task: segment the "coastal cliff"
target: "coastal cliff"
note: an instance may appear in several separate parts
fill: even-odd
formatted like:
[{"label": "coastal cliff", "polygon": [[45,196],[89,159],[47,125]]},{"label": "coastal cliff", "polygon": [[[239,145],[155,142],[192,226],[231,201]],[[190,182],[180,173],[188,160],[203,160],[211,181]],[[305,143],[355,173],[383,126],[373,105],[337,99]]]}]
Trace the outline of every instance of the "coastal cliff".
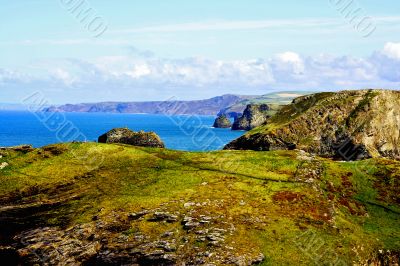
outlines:
[{"label": "coastal cliff", "polygon": [[235,120],[232,126],[232,130],[250,130],[259,126],[260,126],[266,122],[269,117],[269,113],[267,112],[271,110],[271,108],[266,104],[249,104],[243,112],[243,115]]},{"label": "coastal cliff", "polygon": [[257,128],[238,139],[226,145],[225,149],[250,150],[282,150],[300,149],[326,157],[334,157],[346,160],[355,160],[373,157],[384,157],[396,159],[400,159],[400,92],[384,90],[359,90],[357,91],[344,91],[336,93],[319,93],[295,99],[292,104],[285,106],[275,115],[268,120],[267,124]]}]

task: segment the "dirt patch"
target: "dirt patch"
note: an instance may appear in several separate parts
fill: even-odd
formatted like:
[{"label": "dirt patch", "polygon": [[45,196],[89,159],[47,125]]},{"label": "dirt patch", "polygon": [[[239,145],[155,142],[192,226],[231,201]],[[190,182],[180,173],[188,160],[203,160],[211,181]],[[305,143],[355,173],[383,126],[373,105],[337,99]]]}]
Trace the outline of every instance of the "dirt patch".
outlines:
[{"label": "dirt patch", "polygon": [[275,201],[282,202],[290,202],[299,201],[303,199],[304,199],[304,195],[303,195],[299,193],[288,191],[282,191],[278,192],[273,195],[273,200]]}]

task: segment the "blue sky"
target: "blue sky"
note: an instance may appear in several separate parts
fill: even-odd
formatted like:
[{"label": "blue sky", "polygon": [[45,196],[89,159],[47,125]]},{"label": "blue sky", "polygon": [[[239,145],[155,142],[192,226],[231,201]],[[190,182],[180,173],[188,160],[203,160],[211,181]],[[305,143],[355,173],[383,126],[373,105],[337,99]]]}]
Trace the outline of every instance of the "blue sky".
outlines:
[{"label": "blue sky", "polygon": [[[114,100],[161,100],[173,96],[184,99],[208,97],[225,93],[260,94],[276,90],[320,90],[371,87],[397,88],[400,80],[399,72],[393,69],[400,65],[400,2],[393,0],[379,1],[373,0],[311,0],[297,1],[291,0],[271,1],[259,0],[237,1],[233,0],[171,1],[152,0],[148,1],[62,0],[6,1],[1,0],[0,16],[0,102],[18,102],[27,94],[41,89],[54,103]],[[104,32],[97,37],[68,8],[83,1],[82,8],[91,8],[91,15],[103,23]],[[376,29],[366,37],[357,21],[365,18],[364,28],[369,22]],[[346,14],[351,11],[357,11],[358,17],[352,21]],[[325,77],[318,77],[321,71],[326,71]]]}]

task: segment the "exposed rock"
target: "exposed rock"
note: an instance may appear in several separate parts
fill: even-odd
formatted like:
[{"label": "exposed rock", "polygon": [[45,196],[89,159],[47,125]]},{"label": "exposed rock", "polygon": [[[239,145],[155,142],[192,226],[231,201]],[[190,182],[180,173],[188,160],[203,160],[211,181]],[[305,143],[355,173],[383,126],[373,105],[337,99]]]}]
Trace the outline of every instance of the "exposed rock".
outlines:
[{"label": "exposed rock", "polygon": [[59,144],[57,145],[49,145],[42,148],[43,151],[50,154],[51,155],[57,156],[62,154],[69,149],[63,145]]},{"label": "exposed rock", "polygon": [[372,259],[368,261],[369,265],[399,265],[400,261],[400,252],[397,252],[389,250],[379,250],[375,258]]},{"label": "exposed rock", "polygon": [[182,222],[183,228],[187,230],[189,230],[197,227],[201,225],[200,224],[197,220],[198,219],[192,218],[194,217],[185,216]]},{"label": "exposed rock", "polygon": [[33,265],[37,264],[44,265],[75,265],[88,260],[95,255],[100,247],[100,244],[96,241],[90,241],[88,236],[92,233],[93,229],[92,225],[85,225],[87,226],[78,227],[65,231],[60,230],[57,228],[41,228],[24,232],[18,236],[18,240],[24,247],[18,250],[19,257],[23,264]]},{"label": "exposed rock", "polygon": [[112,130],[102,135],[98,139],[98,143],[118,143],[127,144],[135,146],[150,147],[160,148],[164,148],[165,146],[158,135],[153,132],[142,132],[144,131],[136,132],[132,131],[127,128],[117,128]]},{"label": "exposed rock", "polygon": [[12,151],[26,153],[30,152],[34,150],[36,150],[31,146],[33,145],[17,145],[19,146],[7,147],[0,147],[0,151]]},{"label": "exposed rock", "polygon": [[384,157],[400,159],[400,91],[374,90],[360,90],[358,91],[344,91],[336,93],[320,93],[295,99],[292,104],[284,107],[278,113],[268,120],[268,125],[257,132],[251,132],[228,144],[224,149],[255,150],[291,150],[296,148],[325,157],[334,157],[349,161],[373,157]]},{"label": "exposed rock", "polygon": [[152,215],[154,216],[150,218],[149,221],[159,222],[161,221],[165,221],[169,223],[173,223],[177,221],[178,220],[178,216],[172,214],[167,212],[156,212]]},{"label": "exposed rock", "polygon": [[6,162],[2,162],[0,165],[0,170],[1,170],[8,166],[9,164]]},{"label": "exposed rock", "polygon": [[139,259],[138,261],[139,265],[159,265],[164,266],[171,265],[171,266],[176,264],[176,257],[172,254],[165,254],[164,251],[159,250],[149,254],[146,254]]},{"label": "exposed rock", "polygon": [[136,213],[132,213],[128,215],[128,219],[133,220],[137,220],[141,218],[150,212],[146,210],[144,210]]},{"label": "exposed rock", "polygon": [[271,108],[266,104],[249,104],[251,105],[247,105],[246,109],[244,110],[243,114],[240,118],[236,119],[232,126],[232,130],[250,130],[261,125],[265,123],[269,117],[268,112]]},{"label": "exposed rock", "polygon": [[216,128],[230,128],[232,126],[231,122],[227,117],[227,116],[223,114],[223,115],[218,116],[215,120],[213,127]]},{"label": "exposed rock", "polygon": [[188,202],[184,204],[185,209],[186,208],[189,208],[196,205],[197,204],[192,202]]}]

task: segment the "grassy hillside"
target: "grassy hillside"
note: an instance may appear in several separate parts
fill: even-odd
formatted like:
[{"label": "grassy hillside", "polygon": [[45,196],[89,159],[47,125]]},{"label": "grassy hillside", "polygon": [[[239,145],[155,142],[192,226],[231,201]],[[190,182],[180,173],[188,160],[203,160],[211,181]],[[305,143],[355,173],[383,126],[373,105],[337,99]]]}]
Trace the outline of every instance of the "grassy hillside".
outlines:
[{"label": "grassy hillside", "polygon": [[283,107],[262,126],[254,129],[238,139],[233,141],[226,146],[227,149],[252,149],[256,150],[299,149],[325,157],[336,157],[345,160],[354,160],[374,157],[385,157],[395,159],[400,159],[400,152],[398,148],[400,144],[400,92],[396,91],[372,89],[368,90],[343,91],[335,93],[331,92],[319,93],[296,98],[294,103]]},{"label": "grassy hillside", "polygon": [[232,113],[230,112],[242,113],[248,104],[268,104],[271,108],[270,115],[274,114],[284,105],[290,104],[293,99],[310,93],[308,92],[293,92],[287,91],[289,92],[283,92],[271,93],[259,96],[243,96],[244,99],[224,109],[223,108],[224,113]]},{"label": "grassy hillside", "polygon": [[250,151],[223,151],[207,153],[194,153],[116,145],[89,143],[75,143],[49,146],[26,153],[7,150],[1,151],[0,166],[4,161],[8,163],[0,172],[0,246],[10,246],[7,250],[25,262],[74,263],[88,265],[114,263],[138,263],[144,265],[169,265],[185,262],[189,264],[203,264],[208,263],[245,265],[249,263],[267,265],[344,265],[382,260],[390,249],[392,253],[400,250],[400,163],[396,161],[376,159],[359,162],[342,163],[316,157],[297,151],[256,152]]}]

